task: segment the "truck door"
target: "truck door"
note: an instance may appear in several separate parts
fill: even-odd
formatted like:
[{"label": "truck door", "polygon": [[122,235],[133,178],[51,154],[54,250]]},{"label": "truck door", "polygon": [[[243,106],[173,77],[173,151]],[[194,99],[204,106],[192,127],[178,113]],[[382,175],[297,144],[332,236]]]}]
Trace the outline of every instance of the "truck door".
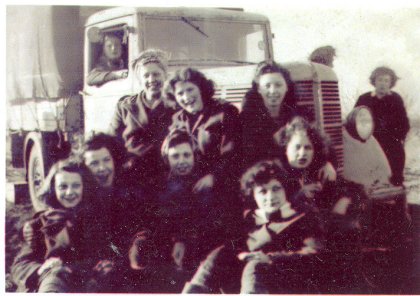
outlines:
[{"label": "truck door", "polygon": [[[107,132],[117,102],[122,96],[134,93],[133,88],[133,74],[129,66],[132,59],[132,54],[135,43],[132,39],[133,33],[130,28],[133,28],[134,16],[127,16],[122,18],[112,19],[101,23],[95,24],[95,28],[86,28],[85,33],[84,72],[83,104],[85,136],[94,132]],[[117,70],[110,71],[117,74],[124,73],[123,77],[100,84],[96,85],[89,85],[87,79],[91,71],[99,67],[104,64],[104,36],[114,36],[120,40],[121,44],[121,63],[116,66]],[[92,38],[91,31],[99,32],[99,39]]]}]

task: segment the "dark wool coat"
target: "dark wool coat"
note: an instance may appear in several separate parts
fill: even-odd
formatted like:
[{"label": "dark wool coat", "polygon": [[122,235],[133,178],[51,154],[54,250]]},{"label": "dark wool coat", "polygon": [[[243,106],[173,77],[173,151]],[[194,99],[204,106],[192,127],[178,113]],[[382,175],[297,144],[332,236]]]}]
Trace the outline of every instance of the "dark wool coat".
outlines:
[{"label": "dark wool coat", "polygon": [[369,92],[360,96],[355,106],[366,106],[370,108],[373,116],[375,127],[373,135],[378,141],[385,153],[389,161],[393,175],[393,179],[390,180],[396,185],[400,185],[403,180],[403,172],[405,161],[404,141],[410,128],[409,122],[402,98],[398,93],[393,92],[379,99],[373,92]]}]

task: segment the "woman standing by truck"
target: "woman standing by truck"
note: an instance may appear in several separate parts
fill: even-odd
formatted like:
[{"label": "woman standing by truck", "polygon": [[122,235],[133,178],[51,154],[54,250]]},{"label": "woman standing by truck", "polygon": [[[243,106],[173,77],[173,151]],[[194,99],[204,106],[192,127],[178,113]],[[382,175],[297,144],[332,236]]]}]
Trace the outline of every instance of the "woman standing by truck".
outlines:
[{"label": "woman standing by truck", "polygon": [[398,78],[392,69],[385,67],[378,67],[372,73],[370,77],[370,82],[375,88],[374,92],[369,92],[361,95],[356,103],[355,107],[360,106],[365,106],[369,107],[372,113],[375,125],[373,135],[378,141],[386,155],[392,171],[392,175],[390,181],[393,185],[398,186],[402,185],[404,180],[403,173],[405,162],[404,142],[410,127],[409,122],[402,98],[397,92],[390,91],[395,85]]}]

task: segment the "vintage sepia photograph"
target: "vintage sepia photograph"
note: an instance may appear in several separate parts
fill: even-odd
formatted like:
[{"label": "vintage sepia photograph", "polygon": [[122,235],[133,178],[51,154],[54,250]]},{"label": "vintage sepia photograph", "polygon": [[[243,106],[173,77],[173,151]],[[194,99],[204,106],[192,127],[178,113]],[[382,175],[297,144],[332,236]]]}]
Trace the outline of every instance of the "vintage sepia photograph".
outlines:
[{"label": "vintage sepia photograph", "polygon": [[344,4],[339,1],[299,1],[287,3],[262,0],[257,3],[234,1],[195,3],[188,1],[125,2],[45,3],[5,4],[5,70],[4,139],[5,174],[4,193],[4,293],[15,293],[262,294],[391,294],[420,295],[420,14],[420,5],[408,0],[392,5],[382,2]]}]

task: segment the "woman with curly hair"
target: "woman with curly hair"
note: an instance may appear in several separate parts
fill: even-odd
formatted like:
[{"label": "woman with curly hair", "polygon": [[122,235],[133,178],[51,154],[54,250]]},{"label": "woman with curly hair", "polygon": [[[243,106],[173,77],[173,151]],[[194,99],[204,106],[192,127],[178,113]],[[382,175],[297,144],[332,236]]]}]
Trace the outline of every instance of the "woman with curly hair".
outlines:
[{"label": "woman with curly hair", "polygon": [[85,231],[85,218],[89,212],[89,206],[94,192],[90,186],[93,182],[89,177],[89,173],[83,165],[67,164],[61,166],[57,163],[52,168],[47,179],[48,185],[43,197],[48,209],[35,214],[32,220],[26,222],[23,229],[24,245],[15,260],[12,269],[12,273],[15,281],[19,287],[27,291],[36,292],[79,292],[84,290],[83,282],[90,276],[89,270],[93,268],[96,262],[92,255],[94,250],[88,246],[89,236]]},{"label": "woman with curly hair", "polygon": [[252,204],[243,221],[242,237],[236,245],[226,244],[214,250],[202,264],[192,279],[184,288],[184,292],[195,293],[200,292],[215,293],[220,291],[237,293],[240,286],[240,292],[245,294],[254,293],[264,294],[271,293],[315,293],[320,291],[321,286],[320,277],[322,273],[322,265],[317,257],[321,256],[322,250],[323,232],[321,222],[316,213],[297,203],[293,196],[293,188],[289,186],[286,173],[276,161],[263,161],[253,165],[241,178],[241,188],[248,205]]},{"label": "woman with curly hair", "polygon": [[195,190],[200,190],[214,186],[215,182],[223,183],[224,179],[227,174],[232,175],[236,173],[235,166],[232,166],[235,153],[239,147],[239,141],[241,132],[239,122],[239,112],[234,106],[228,103],[218,101],[213,98],[215,91],[214,84],[212,80],[206,78],[204,74],[197,70],[192,68],[185,68],[175,72],[175,74],[168,80],[166,90],[168,99],[175,100],[181,110],[174,114],[170,130],[175,129],[186,130],[194,139],[201,155],[201,161],[203,173],[203,177],[196,183]]},{"label": "woman with curly hair", "polygon": [[[293,190],[294,201],[314,211],[318,212],[323,221],[326,231],[326,246],[330,254],[329,260],[331,264],[328,270],[330,277],[336,279],[328,285],[330,289],[343,289],[344,285],[348,289],[343,291],[352,291],[357,292],[355,285],[350,283],[356,278],[360,283],[360,273],[357,269],[360,247],[360,228],[359,224],[361,211],[361,202],[366,198],[363,188],[339,177],[336,181],[325,181],[319,175],[320,168],[324,166],[327,161],[329,143],[324,136],[313,126],[300,117],[296,117],[276,134],[276,138],[280,147],[279,156],[281,162],[287,171],[288,181]],[[347,255],[342,257],[343,253]]]},{"label": "woman with curly hair", "polygon": [[235,234],[238,220],[241,214],[241,204],[238,198],[239,189],[237,176],[239,172],[240,162],[240,146],[241,130],[238,110],[231,104],[214,99],[215,87],[213,81],[209,79],[201,72],[192,68],[185,68],[177,71],[167,82],[166,92],[168,99],[174,99],[181,109],[173,115],[170,130],[185,130],[192,138],[198,148],[200,179],[193,185],[193,192],[202,192],[213,188],[218,201],[224,205],[223,219],[225,224],[230,226],[225,230]]}]

